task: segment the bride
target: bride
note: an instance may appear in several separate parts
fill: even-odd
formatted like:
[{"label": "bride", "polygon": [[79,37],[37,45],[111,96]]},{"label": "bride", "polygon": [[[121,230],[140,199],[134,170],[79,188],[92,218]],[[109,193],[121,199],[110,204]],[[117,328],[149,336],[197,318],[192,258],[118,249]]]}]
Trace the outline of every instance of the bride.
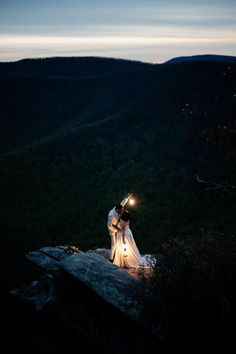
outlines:
[{"label": "bride", "polygon": [[141,256],[137,247],[131,230],[129,227],[129,212],[125,209],[120,216],[120,220],[117,225],[118,231],[116,237],[115,251],[115,255],[112,263],[120,267],[132,268],[147,267],[149,266],[147,261],[148,260]]}]

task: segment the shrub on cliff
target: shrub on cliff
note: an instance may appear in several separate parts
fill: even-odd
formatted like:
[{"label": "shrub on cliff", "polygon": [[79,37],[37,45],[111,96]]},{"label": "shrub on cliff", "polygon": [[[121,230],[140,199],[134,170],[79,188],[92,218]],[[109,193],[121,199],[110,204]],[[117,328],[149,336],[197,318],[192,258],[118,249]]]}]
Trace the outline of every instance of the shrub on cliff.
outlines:
[{"label": "shrub on cliff", "polygon": [[173,346],[180,345],[183,349],[186,345],[191,351],[202,345],[221,350],[227,350],[234,339],[232,334],[235,320],[236,278],[236,237],[220,233],[215,230],[202,230],[199,234],[186,240],[173,239],[158,246],[158,253],[164,255],[155,266],[153,275],[148,281],[152,295],[145,308],[145,316],[159,327],[159,332],[165,341]]}]

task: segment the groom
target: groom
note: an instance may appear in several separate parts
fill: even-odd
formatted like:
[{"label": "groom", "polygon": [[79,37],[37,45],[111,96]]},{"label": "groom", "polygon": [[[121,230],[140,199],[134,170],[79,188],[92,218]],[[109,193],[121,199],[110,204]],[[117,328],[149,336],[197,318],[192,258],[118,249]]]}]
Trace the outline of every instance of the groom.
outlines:
[{"label": "groom", "polygon": [[111,237],[111,243],[110,260],[112,263],[114,256],[115,247],[116,239],[116,235],[119,230],[120,230],[118,226],[117,225],[119,221],[119,218],[123,210],[123,206],[121,204],[117,204],[114,208],[109,211],[107,225],[109,233],[109,234]]},{"label": "groom", "polygon": [[124,206],[128,201],[131,197],[132,195],[130,192],[127,197],[123,199],[121,203],[117,204],[114,208],[109,211],[107,225],[109,234],[111,237],[111,244],[110,259],[111,263],[113,261],[115,248],[116,238],[117,232],[120,231],[119,227],[117,226],[118,222],[123,210],[124,210]]}]

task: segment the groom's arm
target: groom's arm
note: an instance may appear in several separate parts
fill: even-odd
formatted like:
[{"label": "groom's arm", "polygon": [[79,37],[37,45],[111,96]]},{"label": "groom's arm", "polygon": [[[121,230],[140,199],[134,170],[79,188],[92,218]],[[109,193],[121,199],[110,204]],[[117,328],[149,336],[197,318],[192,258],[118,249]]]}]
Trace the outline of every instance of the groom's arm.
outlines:
[{"label": "groom's arm", "polygon": [[132,195],[130,192],[127,197],[122,200],[120,204],[124,207],[125,205],[129,200],[132,196]]}]

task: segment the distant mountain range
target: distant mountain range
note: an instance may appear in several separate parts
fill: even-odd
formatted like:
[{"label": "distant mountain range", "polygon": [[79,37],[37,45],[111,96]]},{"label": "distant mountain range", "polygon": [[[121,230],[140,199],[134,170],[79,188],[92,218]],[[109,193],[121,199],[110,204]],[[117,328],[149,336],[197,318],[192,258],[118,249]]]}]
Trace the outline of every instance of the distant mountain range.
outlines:
[{"label": "distant mountain range", "polygon": [[236,57],[234,56],[215,55],[211,54],[206,54],[208,55],[202,55],[186,56],[174,58],[166,62],[168,64],[176,64],[186,62],[216,62],[221,63],[236,64]]},{"label": "distant mountain range", "polygon": [[56,76],[68,78],[69,77],[90,77],[102,75],[108,75],[117,72],[122,72],[128,70],[132,70],[139,69],[150,66],[152,64],[147,64],[137,61],[113,59],[111,58],[89,57],[51,57],[53,58],[31,59],[25,59],[14,62],[0,62],[0,73],[2,77],[23,76]]},{"label": "distant mountain range", "polygon": [[128,192],[133,192],[137,199],[137,207],[133,209],[131,223],[137,243],[142,251],[149,251],[161,239],[176,237],[187,237],[197,233],[199,229],[214,227],[224,232],[232,232],[235,225],[233,197],[235,192],[235,163],[236,157],[234,147],[236,107],[236,65],[234,57],[208,55],[173,59],[166,63],[157,65],[118,59],[86,57],[30,59],[9,63],[0,63],[0,163],[1,233],[6,246],[10,242],[21,244],[25,251],[45,244],[73,243],[80,247],[109,246],[109,240],[106,229],[107,211]]}]

